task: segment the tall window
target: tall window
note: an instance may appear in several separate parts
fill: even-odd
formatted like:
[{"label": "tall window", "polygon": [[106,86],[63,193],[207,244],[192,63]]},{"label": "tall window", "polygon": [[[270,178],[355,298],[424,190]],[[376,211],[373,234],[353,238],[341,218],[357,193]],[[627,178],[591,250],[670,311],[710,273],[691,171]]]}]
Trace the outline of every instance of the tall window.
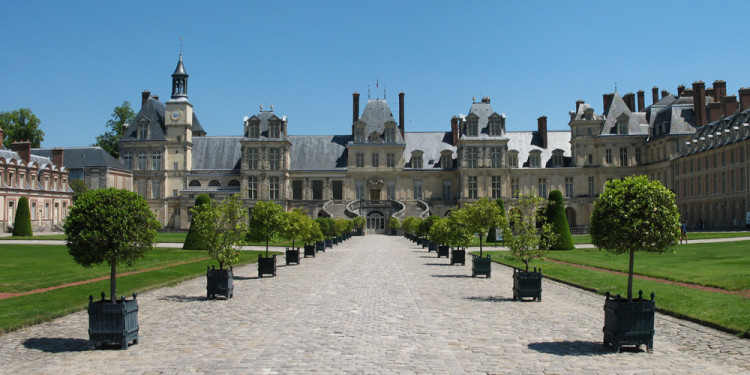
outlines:
[{"label": "tall window", "polygon": [[562,167],[563,165],[563,161],[564,159],[563,154],[559,153],[557,153],[552,156],[553,166],[556,167]]},{"label": "tall window", "polygon": [[502,148],[500,147],[491,147],[490,150],[490,157],[491,167],[494,168],[502,168]]},{"label": "tall window", "polygon": [[355,189],[356,199],[358,200],[362,200],[364,197],[364,183],[362,182],[356,182],[356,191]]},{"label": "tall window", "polygon": [[723,171],[721,173],[721,191],[722,193],[726,193],[727,189],[726,173],[727,172]]},{"label": "tall window", "polygon": [[386,195],[387,193],[387,199],[395,200],[395,183],[393,182],[388,182],[387,185],[387,190]]},{"label": "tall window", "polygon": [[422,182],[420,181],[414,181],[414,199],[422,199]]},{"label": "tall window", "polygon": [[501,177],[499,176],[492,176],[491,189],[491,195],[493,199],[501,198],[502,190]]},{"label": "tall window", "polygon": [[278,200],[280,197],[280,188],[279,177],[269,177],[269,199],[274,200]]},{"label": "tall window", "polygon": [[162,168],[161,158],[162,158],[161,152],[156,151],[152,156],[152,169],[155,170],[161,170]]},{"label": "tall window", "polygon": [[573,178],[571,177],[566,177],[565,180],[565,196],[569,198],[573,198]]},{"label": "tall window", "polygon": [[387,127],[385,130],[385,142],[390,143],[394,143],[395,141],[395,128],[393,127]]},{"label": "tall window", "polygon": [[377,153],[373,153],[371,156],[371,163],[372,167],[376,168],[379,167],[379,154]]},{"label": "tall window", "polygon": [[138,194],[144,197],[145,199],[146,195],[146,181],[144,180],[138,180],[137,183]]},{"label": "tall window", "polygon": [[739,189],[742,191],[744,191],[746,185],[745,182],[745,170],[744,168],[740,168],[739,171],[739,182],[740,180]]},{"label": "tall window", "polygon": [[364,143],[365,141],[365,130],[363,126],[357,126],[355,129],[355,143]]},{"label": "tall window", "polygon": [[364,154],[362,153],[357,153],[355,159],[356,167],[364,167]]},{"label": "tall window", "polygon": [[531,168],[540,168],[541,166],[541,155],[538,153],[532,153],[529,158]]},{"label": "tall window", "polygon": [[594,198],[595,192],[594,178],[593,176],[589,176],[591,177],[588,177],[588,186],[589,196]]},{"label": "tall window", "polygon": [[546,178],[539,178],[538,181],[538,195],[541,197],[546,198],[547,196],[547,182]]},{"label": "tall window", "polygon": [[710,194],[709,186],[709,178],[710,180],[709,174],[706,174],[705,177],[704,181],[705,183],[704,188],[705,186],[705,194],[708,195]]},{"label": "tall window", "polygon": [[143,152],[141,152],[138,157],[138,169],[141,170],[146,170],[146,154]]},{"label": "tall window", "polygon": [[279,138],[280,136],[280,126],[278,122],[273,122],[269,124],[269,138]]},{"label": "tall window", "polygon": [[251,149],[247,149],[247,155],[248,169],[252,170],[256,170],[259,169],[259,150],[256,148],[249,148]]},{"label": "tall window", "polygon": [[501,134],[501,126],[500,121],[496,120],[498,119],[494,119],[489,121],[489,127],[490,135],[493,136],[500,136]]},{"label": "tall window", "polygon": [[133,159],[131,154],[127,153],[122,156],[125,166],[130,169],[133,169]]},{"label": "tall window", "polygon": [[269,169],[272,170],[280,170],[281,168],[281,149],[277,148],[273,148],[269,149]]},{"label": "tall window", "polygon": [[477,168],[479,163],[479,148],[477,147],[467,147],[466,150],[466,167],[469,168]]},{"label": "tall window", "polygon": [[592,165],[593,163],[593,154],[588,154],[587,163],[588,165]]},{"label": "tall window", "polygon": [[636,164],[640,165],[641,163],[641,148],[636,148],[635,151],[635,158]]},{"label": "tall window", "polygon": [[161,197],[161,181],[157,181],[153,180],[151,182],[151,198],[153,199],[157,199]]},{"label": "tall window", "polygon": [[258,122],[253,122],[249,124],[249,132],[248,137],[251,138],[259,138],[260,136],[260,123]]},{"label": "tall window", "polygon": [[139,129],[139,139],[147,139],[148,137],[148,126],[146,125],[140,125],[138,129]]},{"label": "tall window", "polygon": [[606,149],[605,152],[606,163],[609,164],[611,164],[613,159],[612,158],[612,153],[611,149]]},{"label": "tall window", "polygon": [[516,154],[514,154],[508,156],[508,161],[509,167],[513,168],[517,168],[518,166],[518,159]]},{"label": "tall window", "polygon": [[443,169],[449,169],[453,167],[453,162],[452,155],[447,153],[446,153],[441,156],[441,165]]},{"label": "tall window", "polygon": [[248,198],[253,200],[258,199],[258,182],[257,177],[253,176],[249,176],[251,177],[248,177]]},{"label": "tall window", "polygon": [[628,166],[628,149],[623,147],[624,148],[620,148],[620,165],[623,166]]},{"label": "tall window", "polygon": [[519,179],[517,178],[512,178],[511,181],[511,196],[514,198],[519,198],[520,192],[520,188]]},{"label": "tall window", "polygon": [[422,155],[413,155],[412,158],[412,168],[421,169],[423,168],[423,162]]},{"label": "tall window", "polygon": [[478,124],[477,120],[469,120],[467,126],[467,135],[470,136],[477,136],[478,134]]},{"label": "tall window", "polygon": [[442,199],[445,200],[450,200],[452,199],[451,192],[451,184],[450,180],[444,180],[442,186]]},{"label": "tall window", "polygon": [[469,176],[468,179],[468,198],[471,199],[476,199],[478,196],[478,181],[476,176]]}]

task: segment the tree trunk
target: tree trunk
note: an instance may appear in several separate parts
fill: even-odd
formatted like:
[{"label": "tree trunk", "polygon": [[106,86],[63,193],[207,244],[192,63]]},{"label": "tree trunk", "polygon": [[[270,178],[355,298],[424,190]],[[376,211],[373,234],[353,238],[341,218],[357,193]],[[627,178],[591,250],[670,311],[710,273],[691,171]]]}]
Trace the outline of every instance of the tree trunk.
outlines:
[{"label": "tree trunk", "polygon": [[631,248],[630,253],[629,266],[628,277],[627,294],[628,302],[632,302],[632,293],[633,273],[634,257],[635,249]]},{"label": "tree trunk", "polygon": [[267,237],[266,240],[266,252],[265,257],[268,258],[269,246],[269,237]]},{"label": "tree trunk", "polygon": [[112,263],[111,266],[110,282],[110,286],[111,304],[115,304],[117,299],[116,294],[116,263]]},{"label": "tree trunk", "polygon": [[479,257],[481,258],[483,254],[482,251],[482,235],[481,230],[479,234],[480,246],[480,253]]}]

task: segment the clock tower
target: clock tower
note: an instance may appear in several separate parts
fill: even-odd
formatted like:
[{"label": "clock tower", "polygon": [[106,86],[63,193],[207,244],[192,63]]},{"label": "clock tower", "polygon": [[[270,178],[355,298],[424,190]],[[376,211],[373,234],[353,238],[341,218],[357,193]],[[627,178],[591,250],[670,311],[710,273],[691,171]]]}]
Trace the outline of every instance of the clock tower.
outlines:
[{"label": "clock tower", "polygon": [[[166,195],[170,196],[170,192],[181,191],[187,188],[186,175],[192,171],[193,127],[194,117],[192,104],[188,100],[188,75],[183,64],[182,52],[180,54],[178,64],[172,76],[172,88],[171,99],[165,103],[165,151],[164,164],[166,181]],[[176,201],[171,204],[178,205],[177,196],[172,196]]]}]

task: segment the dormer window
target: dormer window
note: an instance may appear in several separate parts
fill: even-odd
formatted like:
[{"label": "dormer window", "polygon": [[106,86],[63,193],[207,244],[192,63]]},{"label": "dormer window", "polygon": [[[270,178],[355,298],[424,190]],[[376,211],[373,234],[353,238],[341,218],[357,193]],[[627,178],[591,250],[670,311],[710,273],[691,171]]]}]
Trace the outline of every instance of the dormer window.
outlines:
[{"label": "dormer window", "polygon": [[385,132],[385,142],[388,143],[395,143],[395,129],[396,128],[388,126],[390,127],[386,127]]},{"label": "dormer window", "polygon": [[495,114],[491,115],[489,119],[489,132],[490,136],[501,136],[502,134],[502,126],[501,117],[495,113]]},{"label": "dormer window", "polygon": [[466,131],[468,136],[477,136],[478,134],[478,121],[475,119],[469,119],[467,123],[467,129]]},{"label": "dormer window", "polygon": [[269,124],[269,138],[280,138],[280,125],[278,122],[274,121]]},{"label": "dormer window", "polygon": [[537,150],[535,150],[530,153],[529,158],[529,167],[532,168],[540,168],[541,166],[541,151]]},{"label": "dormer window", "polygon": [[412,168],[418,169],[422,169],[423,167],[423,157],[422,159],[423,154],[422,151],[417,150],[412,152],[411,164]]},{"label": "dormer window", "polygon": [[618,134],[623,135],[629,134],[628,133],[628,126],[629,118],[627,115],[623,114],[617,118],[617,120]]},{"label": "dormer window", "polygon": [[355,143],[365,143],[365,130],[363,125],[359,125],[355,127],[355,133],[354,137],[355,139]]},{"label": "dormer window", "polygon": [[593,119],[593,115],[594,111],[593,108],[589,108],[584,111],[584,115],[583,116],[584,120],[590,121]]},{"label": "dormer window", "polygon": [[512,150],[508,152],[508,167],[511,168],[518,168],[518,151]]},{"label": "dormer window", "polygon": [[553,151],[552,159],[552,163],[553,167],[563,167],[564,161],[563,151],[558,149],[558,150]]},{"label": "dormer window", "polygon": [[259,138],[260,136],[260,122],[256,120],[257,121],[250,121],[248,124],[248,132],[247,137],[250,138]]},{"label": "dormer window", "polygon": [[148,137],[148,125],[142,124],[138,126],[138,138],[141,139],[147,139]]},{"label": "dormer window", "polygon": [[449,169],[453,168],[453,156],[451,151],[444,151],[441,155],[441,167],[444,169]]}]

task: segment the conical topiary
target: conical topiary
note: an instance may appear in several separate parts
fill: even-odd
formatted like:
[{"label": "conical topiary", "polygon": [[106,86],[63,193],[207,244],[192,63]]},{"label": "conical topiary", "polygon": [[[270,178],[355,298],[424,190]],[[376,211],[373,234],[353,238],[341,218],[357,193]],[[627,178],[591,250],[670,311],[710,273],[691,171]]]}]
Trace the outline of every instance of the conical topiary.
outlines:
[{"label": "conical topiary", "polygon": [[557,233],[556,240],[550,247],[551,250],[570,250],[575,248],[573,242],[571,233],[565,212],[564,202],[562,194],[559,190],[554,190],[549,193],[548,204],[546,210],[547,221],[552,224],[553,233]]},{"label": "conical topiary", "polygon": [[[193,219],[191,219],[191,225],[185,240],[183,247],[183,249],[190,250],[208,250],[208,245],[204,239],[193,229]],[[211,201],[209,196],[205,194],[200,194],[196,199],[194,209],[205,204],[211,205]],[[193,213],[193,218],[195,216]]]},{"label": "conical topiary", "polygon": [[16,213],[15,218],[12,235],[15,236],[33,236],[29,207],[28,199],[25,197],[21,197],[18,201],[18,205]]}]

